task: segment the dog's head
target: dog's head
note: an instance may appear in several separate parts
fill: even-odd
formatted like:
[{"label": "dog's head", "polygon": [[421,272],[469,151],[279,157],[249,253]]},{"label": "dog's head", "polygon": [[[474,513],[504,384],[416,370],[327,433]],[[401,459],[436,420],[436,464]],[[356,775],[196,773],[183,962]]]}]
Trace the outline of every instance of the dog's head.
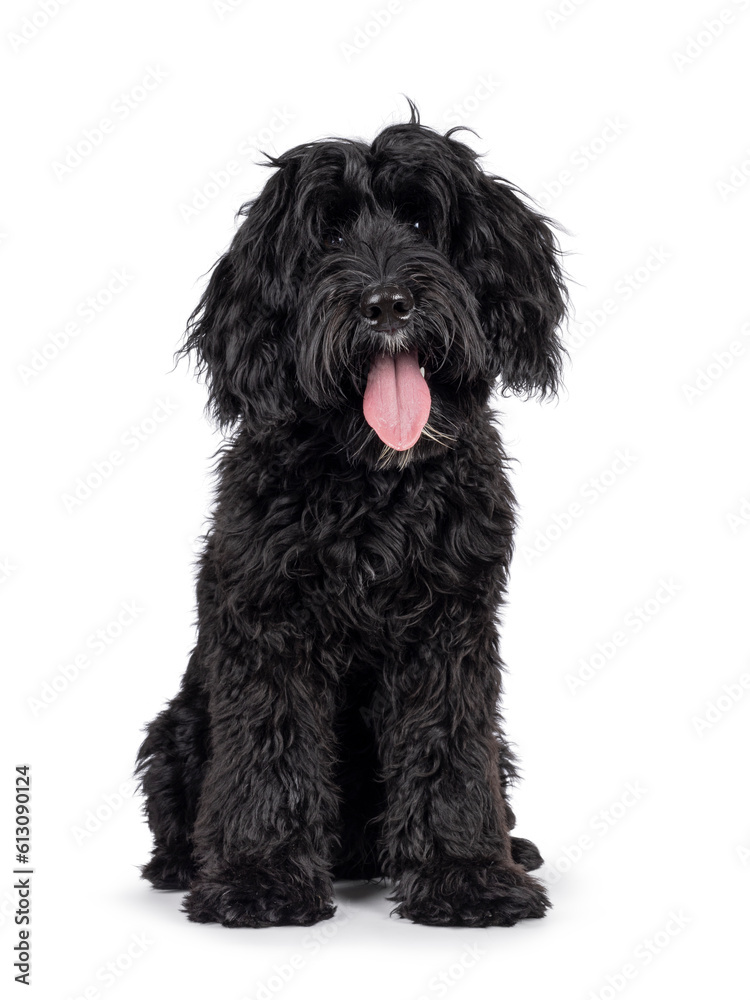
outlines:
[{"label": "dog's head", "polygon": [[486,402],[497,378],[508,391],[545,394],[556,390],[563,353],[557,330],[566,310],[559,250],[547,220],[529,207],[512,184],[481,171],[475,152],[448,133],[445,137],[421,125],[413,112],[410,123],[388,127],[371,143],[334,139],[302,145],[269,162],[276,169],[259,196],[241,209],[244,220],[227,252],[216,264],[207,288],[190,321],[184,352],[194,352],[209,384],[211,410],[223,427],[240,422],[259,440],[274,441],[294,428],[327,437],[349,459],[383,467],[435,454],[461,438],[466,424]]}]

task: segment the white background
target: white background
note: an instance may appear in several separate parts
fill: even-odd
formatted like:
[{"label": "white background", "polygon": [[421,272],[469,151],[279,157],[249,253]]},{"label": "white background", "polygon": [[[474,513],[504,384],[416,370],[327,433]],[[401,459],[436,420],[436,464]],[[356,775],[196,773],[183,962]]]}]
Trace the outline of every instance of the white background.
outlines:
[{"label": "white background", "polygon": [[[750,5],[695,0],[490,4],[483,0],[399,0],[386,15],[387,0],[280,4],[199,0],[70,0],[49,18],[30,0],[3,6],[1,262],[4,282],[2,605],[9,687],[2,730],[14,736],[3,762],[0,885],[3,990],[24,991],[13,982],[12,793],[14,764],[33,767],[33,985],[26,995],[42,997],[429,997],[586,998],[739,995],[747,933],[750,839],[747,793],[748,646],[747,637],[750,488],[747,454],[750,306],[747,295],[750,132],[747,111]],[[266,180],[254,149],[275,151],[328,134],[365,136],[408,115],[403,93],[415,99],[430,126],[471,125],[488,167],[520,184],[564,225],[574,313],[565,391],[556,404],[500,400],[522,513],[505,627],[507,729],[521,756],[525,779],[514,795],[520,830],[542,848],[554,908],[547,918],[506,929],[431,929],[391,917],[383,887],[341,888],[339,918],[313,929],[233,930],[189,923],[179,911],[181,894],[158,894],[137,878],[151,842],[128,780],[143,726],[176,691],[193,638],[193,559],[211,497],[210,460],[219,440],[204,418],[205,389],[171,359],[207,271],[234,233],[234,213]],[[113,450],[123,458],[83,502],[65,504],[79,480],[103,471]],[[571,691],[571,680],[594,658],[587,680]],[[68,146],[89,152],[76,165]]]}]

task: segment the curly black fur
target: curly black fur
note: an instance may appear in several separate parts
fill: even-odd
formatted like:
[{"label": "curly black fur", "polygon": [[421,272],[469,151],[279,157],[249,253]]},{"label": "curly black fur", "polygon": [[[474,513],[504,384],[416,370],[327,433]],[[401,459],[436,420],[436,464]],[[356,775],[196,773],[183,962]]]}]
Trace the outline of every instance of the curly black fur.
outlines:
[{"label": "curly black fur", "polygon": [[[198,638],[179,693],[150,725],[137,762],[156,847],[142,874],[157,887],[189,890],[184,907],[190,919],[239,926],[309,924],[332,915],[332,879],[388,877],[399,915],[429,924],[504,925],[543,915],[549,904],[541,884],[526,873],[542,864],[534,844],[508,835],[515,821],[505,795],[516,773],[498,711],[502,672],[497,627],[511,555],[515,504],[489,399],[498,378],[506,390],[545,394],[556,389],[563,355],[557,331],[566,307],[559,251],[549,225],[509,182],[482,172],[475,153],[455,138],[423,127],[414,112],[410,123],[388,127],[371,143],[334,139],[305,144],[269,161],[275,170],[258,198],[242,208],[243,222],[191,318],[183,351],[194,355],[208,382],[211,413],[232,434],[219,457],[216,505],[198,573]],[[384,444],[363,418],[363,396],[373,353],[417,349],[433,399],[428,422],[415,446],[402,451]],[[407,323],[392,331],[375,329],[359,309],[363,290],[380,282],[408,288],[415,304]]]}]

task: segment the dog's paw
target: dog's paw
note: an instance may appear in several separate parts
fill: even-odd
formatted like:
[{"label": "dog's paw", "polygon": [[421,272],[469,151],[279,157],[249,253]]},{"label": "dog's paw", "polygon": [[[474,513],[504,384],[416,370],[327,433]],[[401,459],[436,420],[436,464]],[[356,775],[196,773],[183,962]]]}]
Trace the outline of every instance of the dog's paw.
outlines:
[{"label": "dog's paw", "polygon": [[550,904],[543,886],[515,864],[500,862],[468,862],[443,860],[406,872],[399,879],[392,899],[400,903],[395,912],[399,915],[421,924],[460,926],[511,926],[523,919],[543,917]]},{"label": "dog's paw", "polygon": [[309,925],[334,916],[331,880],[324,876],[306,878],[294,877],[282,870],[271,871],[249,866],[230,870],[213,871],[204,869],[194,880],[190,891],[185,898],[183,908],[189,919],[196,922],[216,922],[228,927],[263,927],[275,925]]},{"label": "dog's paw", "polygon": [[163,890],[184,890],[189,888],[196,873],[196,867],[192,859],[188,856],[168,854],[157,848],[149,862],[140,868],[142,877],[151,883],[155,888]]},{"label": "dog's paw", "polygon": [[513,861],[527,871],[532,871],[537,869],[542,866],[544,862],[542,856],[534,843],[526,839],[522,838],[511,837],[511,850]]}]

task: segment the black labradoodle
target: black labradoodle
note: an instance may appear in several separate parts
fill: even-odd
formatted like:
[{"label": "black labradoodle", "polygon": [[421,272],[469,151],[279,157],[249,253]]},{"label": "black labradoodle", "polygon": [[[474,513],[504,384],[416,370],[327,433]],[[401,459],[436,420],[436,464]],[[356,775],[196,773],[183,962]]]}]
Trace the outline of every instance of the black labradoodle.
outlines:
[{"label": "black labradoodle", "polygon": [[560,252],[548,220],[533,211],[512,184],[484,172],[470,147],[421,125],[413,108],[411,122],[385,128],[372,143],[334,139],[301,145],[270,161],[274,172],[257,198],[242,208],[243,221],[190,320],[185,346],[207,378],[212,415],[231,434],[219,457],[216,501],[197,582],[198,637],[178,694],[149,726],[137,763],[156,847],[142,874],[158,888],[187,890],[185,910],[191,920],[235,926],[309,924],[333,915],[332,880],[388,878],[399,915],[426,924],[486,926],[543,916],[549,903],[542,885],[527,873],[542,863],[533,843],[509,836],[515,820],[506,795],[516,771],[498,715],[502,665],[496,626],[513,546],[514,500],[489,399],[497,379],[506,391],[547,394],[556,389],[564,353],[558,336],[566,301]]}]

